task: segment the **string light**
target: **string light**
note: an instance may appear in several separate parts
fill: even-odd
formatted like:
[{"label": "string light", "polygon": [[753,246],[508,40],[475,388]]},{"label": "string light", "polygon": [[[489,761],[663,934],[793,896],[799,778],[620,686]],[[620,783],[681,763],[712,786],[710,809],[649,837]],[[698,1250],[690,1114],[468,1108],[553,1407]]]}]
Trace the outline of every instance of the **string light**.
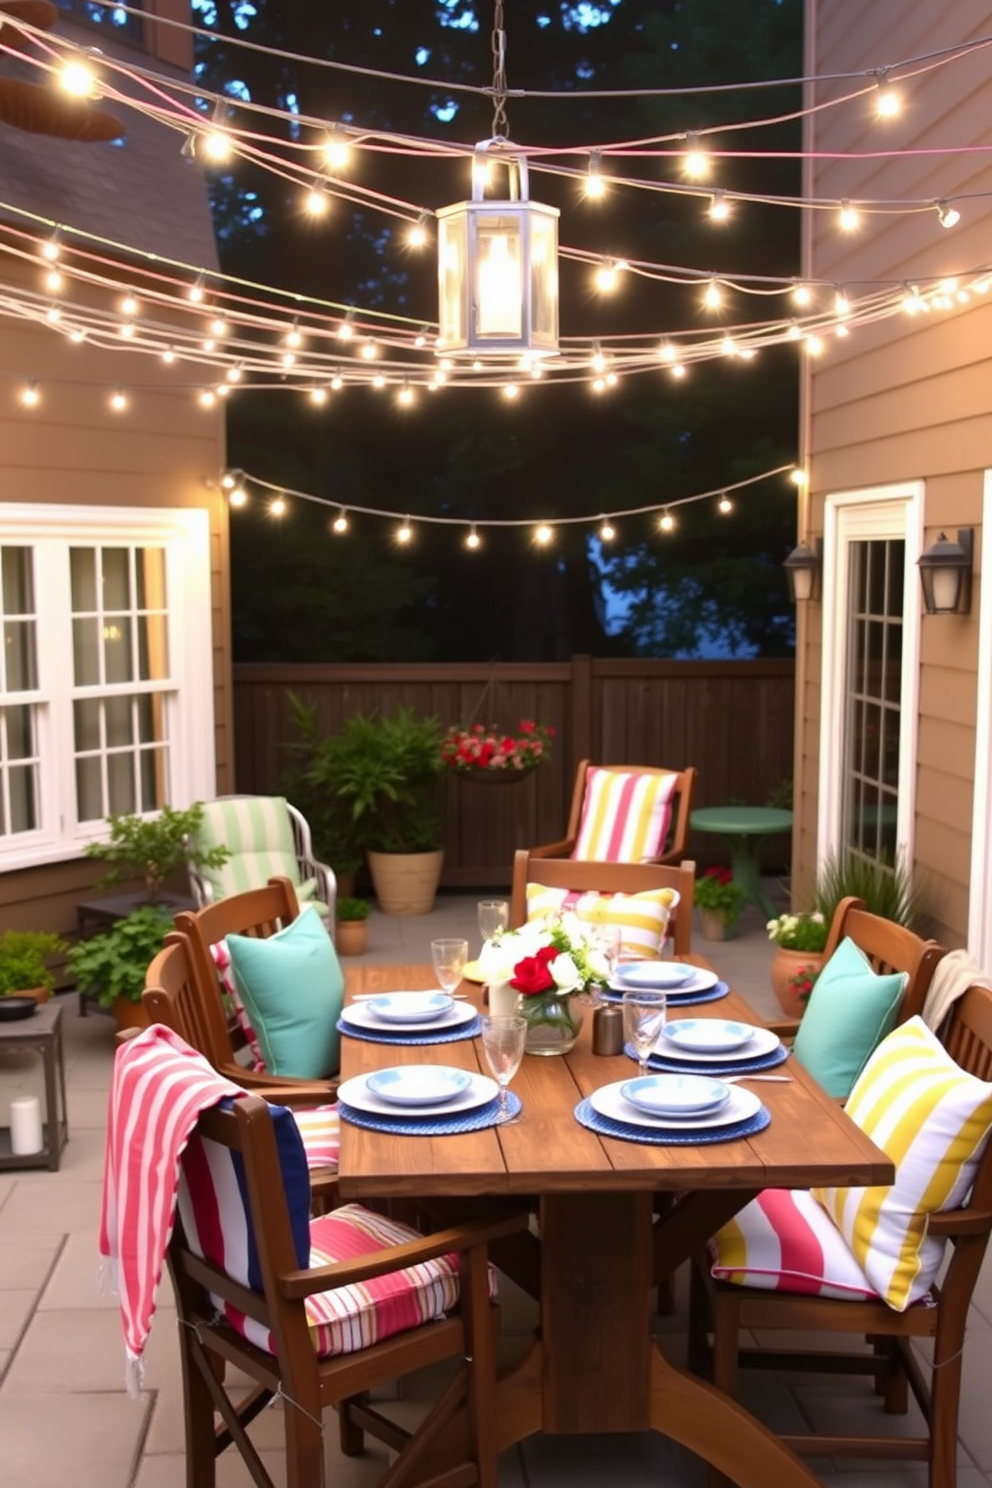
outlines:
[{"label": "string light", "polygon": [[607,360],[600,347],[599,341],[593,343],[594,349],[590,364],[591,368],[594,372],[601,373],[606,370]]},{"label": "string light", "polygon": [[838,315],[847,316],[850,311],[850,302],[846,294],[842,289],[838,289],[835,294],[834,301],[834,312]]},{"label": "string light", "polygon": [[225,370],[225,379],[230,383],[236,383],[242,380],[243,374],[243,364],[239,362]]},{"label": "string light", "polygon": [[213,119],[209,127],[203,134],[201,139],[203,155],[213,165],[227,164],[231,159],[234,152],[234,141],[230,132],[225,126],[227,118],[227,107],[223,100],[218,99],[215,104]]},{"label": "string light", "polygon": [[245,507],[247,500],[247,493],[244,487],[242,479],[236,479],[235,483],[230,490],[228,499],[230,506],[237,508]]},{"label": "string light", "polygon": [[324,406],[327,404],[329,395],[327,388],[320,386],[315,386],[309,389],[308,397],[311,403],[316,406]]},{"label": "string light", "polygon": [[57,74],[58,83],[63,92],[76,99],[93,99],[97,94],[97,80],[95,70],[80,57],[75,57],[63,63]]},{"label": "string light", "polygon": [[708,214],[711,220],[718,222],[726,222],[730,217],[730,205],[724,192],[720,190],[715,193],[711,199]]},{"label": "string light", "polygon": [[372,387],[377,390],[382,390],[387,385],[387,378],[382,374],[380,373],[373,377],[371,384]]},{"label": "string light", "polygon": [[708,179],[710,172],[710,158],[704,149],[700,146],[697,133],[690,132],[685,135],[687,147],[682,164],[683,174],[688,180],[699,181]]},{"label": "string light", "polygon": [[423,210],[418,217],[416,222],[412,224],[407,234],[407,244],[414,249],[419,249],[425,247],[429,239],[428,226],[430,218],[427,212]]},{"label": "string light", "polygon": [[839,215],[839,224],[842,232],[852,232],[858,229],[861,220],[859,211],[846,201],[841,204]]},{"label": "string light", "polygon": [[612,523],[608,520],[604,519],[599,528],[598,535],[600,540],[605,543],[610,543],[616,538],[616,530]]},{"label": "string light", "polygon": [[514,401],[518,399],[520,390],[519,386],[514,383],[507,383],[502,388],[502,396],[507,401]]},{"label": "string light", "polygon": [[723,294],[719,283],[715,280],[710,280],[705,287],[703,295],[703,306],[708,310],[715,310],[721,308],[723,301]]},{"label": "string light", "polygon": [[129,405],[127,396],[122,388],[118,387],[112,394],[109,401],[109,405],[112,411],[119,413],[126,411]]},{"label": "string light", "polygon": [[330,207],[330,198],[322,180],[318,177],[310,187],[305,196],[304,201],[305,210],[312,218],[322,218],[328,214]]},{"label": "string light", "polygon": [[49,293],[56,294],[60,292],[63,287],[64,281],[62,273],[56,268],[52,268],[45,276],[45,285],[46,289]]},{"label": "string light", "polygon": [[211,409],[216,406],[217,395],[214,389],[210,388],[202,388],[198,395],[198,402],[201,408],[206,409]]},{"label": "string light", "polygon": [[277,518],[281,518],[287,512],[287,504],[284,497],[280,495],[274,498],[271,502],[268,509],[271,516]]},{"label": "string light", "polygon": [[410,407],[416,402],[414,390],[406,380],[397,393],[396,401],[400,407]]},{"label": "string light", "polygon": [[49,307],[46,314],[46,318],[49,323],[56,325],[60,323],[62,316],[61,308],[56,302]]},{"label": "string light", "polygon": [[588,169],[583,183],[584,193],[589,200],[601,200],[606,194],[606,185],[601,172],[601,154],[597,150],[590,153]]},{"label": "string light", "polygon": [[335,533],[340,534],[346,533],[349,529],[349,522],[345,508],[341,508],[332,523],[332,529]]},{"label": "string light", "polygon": [[360,348],[360,354],[363,359],[368,360],[373,360],[378,356],[379,350],[378,344],[372,337],[363,342]]},{"label": "string light", "polygon": [[131,316],[136,316],[139,311],[139,304],[134,295],[129,293],[122,300],[119,307],[122,315]]},{"label": "string light", "polygon": [[332,391],[340,391],[344,385],[344,381],[340,373],[336,373],[331,379],[330,386]]},{"label": "string light", "polygon": [[176,359],[176,354],[172,346],[168,346],[161,352],[161,361],[167,365],[172,365]]},{"label": "string light", "polygon": [[133,339],[135,335],[136,331],[135,325],[130,321],[123,321],[119,328],[119,335],[124,339]]},{"label": "string light", "polygon": [[335,125],[331,129],[323,145],[324,158],[329,169],[333,171],[340,171],[350,162],[351,150],[346,136],[339,126]]},{"label": "string light", "polygon": [[877,91],[875,97],[875,108],[877,116],[882,119],[891,119],[899,116],[902,107],[899,93],[888,82],[888,72],[884,70],[879,70],[876,75]]},{"label": "string light", "polygon": [[805,487],[808,482],[808,475],[805,468],[797,466],[790,471],[790,480],[798,487]]},{"label": "string light", "polygon": [[465,546],[469,549],[475,551],[481,547],[481,539],[477,531],[475,523],[473,523],[465,540]]},{"label": "string light", "polygon": [[554,534],[552,529],[548,524],[542,523],[535,529],[534,536],[535,543],[539,546],[549,546],[553,541]]},{"label": "string light", "polygon": [[201,272],[190,287],[187,292],[188,297],[190,301],[196,304],[202,303],[205,297],[205,275]]},{"label": "string light", "polygon": [[807,354],[814,357],[820,355],[823,350],[823,343],[821,338],[814,334],[810,334],[805,338],[804,347]]},{"label": "string light", "polygon": [[676,361],[669,368],[671,376],[677,380],[685,379],[687,373],[687,369],[683,363]]},{"label": "string light", "polygon": [[956,207],[948,205],[944,200],[936,202],[936,209],[940,225],[946,229],[951,229],[959,223],[961,218],[960,212]]},{"label": "string light", "polygon": [[618,285],[621,266],[620,261],[612,260],[604,260],[597,270],[594,276],[595,287],[602,293],[611,293],[615,291]]},{"label": "string light", "polygon": [[294,318],[290,328],[287,332],[284,338],[284,343],[288,348],[297,349],[303,344],[303,338],[298,325],[298,319]]},{"label": "string light", "polygon": [[47,261],[53,263],[58,260],[61,250],[61,231],[57,227],[52,234],[41,246],[41,256]]},{"label": "string light", "polygon": [[21,391],[19,397],[21,404],[26,408],[32,409],[38,407],[41,401],[40,392],[38,388],[37,382],[32,380]]},{"label": "string light", "polygon": [[427,333],[429,328],[425,325],[419,331],[414,340],[414,347],[417,349],[423,349],[427,344],[428,337]]},{"label": "string light", "polygon": [[663,511],[658,523],[659,530],[665,533],[670,533],[674,531],[676,526],[676,522],[674,516],[666,507]]},{"label": "string light", "polygon": [[401,545],[408,545],[412,540],[413,535],[409,517],[403,520],[401,525],[396,532],[396,541]]},{"label": "string light", "polygon": [[734,504],[725,491],[721,495],[717,503],[717,509],[720,514],[727,515],[733,512],[734,508]]},{"label": "string light", "polygon": [[223,317],[217,316],[210,321],[210,331],[212,336],[216,338],[224,338],[228,333],[229,328],[227,323]]},{"label": "string light", "polygon": [[68,332],[70,341],[76,344],[82,344],[86,339],[86,331],[80,327],[74,327]]},{"label": "string light", "polygon": [[813,296],[812,291],[809,286],[803,283],[798,283],[793,286],[792,295],[794,303],[799,307],[804,308],[812,304]]}]

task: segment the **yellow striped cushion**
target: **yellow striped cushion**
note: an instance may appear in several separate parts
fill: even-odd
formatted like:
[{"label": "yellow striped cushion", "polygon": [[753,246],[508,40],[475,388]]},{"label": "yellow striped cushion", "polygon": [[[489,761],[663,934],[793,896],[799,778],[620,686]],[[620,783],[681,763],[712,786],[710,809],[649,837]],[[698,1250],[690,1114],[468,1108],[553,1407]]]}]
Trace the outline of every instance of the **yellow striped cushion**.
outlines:
[{"label": "yellow striped cushion", "polygon": [[617,771],[593,767],[587,773],[581,823],[572,857],[583,860],[637,862],[656,858],[664,847],[671,814],[671,799],[677,780],[676,774]]},{"label": "yellow striped cushion", "polygon": [[935,1279],[943,1253],[943,1240],[927,1238],[927,1215],[957,1207],[967,1195],[992,1125],[992,1086],[961,1070],[919,1017],[915,1017],[888,1035],[874,1052],[857,1081],[845,1108],[853,1120],[895,1162],[896,1182],[890,1187],[817,1189],[813,1191],[843,1235],[870,1282],[891,1307],[900,1312],[926,1294]]},{"label": "yellow striped cushion", "polygon": [[679,893],[666,887],[630,895],[589,892],[581,894],[561,888],[555,888],[529,882],[526,886],[527,921],[555,916],[565,911],[575,913],[578,919],[593,924],[618,926],[622,932],[621,955],[631,958],[651,958],[660,955],[669,917],[679,902]]}]

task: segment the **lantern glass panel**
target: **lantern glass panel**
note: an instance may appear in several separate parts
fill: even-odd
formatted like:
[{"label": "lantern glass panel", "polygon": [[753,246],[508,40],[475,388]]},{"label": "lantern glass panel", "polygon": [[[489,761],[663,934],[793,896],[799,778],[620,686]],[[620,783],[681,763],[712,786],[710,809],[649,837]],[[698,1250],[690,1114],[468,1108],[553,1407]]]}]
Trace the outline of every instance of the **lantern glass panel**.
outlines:
[{"label": "lantern glass panel", "polygon": [[476,332],[481,337],[521,337],[522,330],[523,287],[520,219],[515,214],[481,216],[477,222],[476,285]]},{"label": "lantern glass panel", "polygon": [[557,346],[558,317],[557,220],[553,217],[532,213],[530,218],[531,238],[531,291],[532,335],[534,342],[551,347]]},{"label": "lantern glass panel", "polygon": [[438,263],[440,296],[439,317],[440,343],[445,346],[463,346],[467,339],[465,278],[467,271],[467,217],[463,211],[438,218]]}]

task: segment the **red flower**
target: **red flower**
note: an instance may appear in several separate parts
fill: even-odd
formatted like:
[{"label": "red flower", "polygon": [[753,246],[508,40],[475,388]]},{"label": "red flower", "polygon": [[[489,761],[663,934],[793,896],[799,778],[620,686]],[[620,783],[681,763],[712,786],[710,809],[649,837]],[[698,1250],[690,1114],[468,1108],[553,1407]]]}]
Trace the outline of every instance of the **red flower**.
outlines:
[{"label": "red flower", "polygon": [[732,874],[730,869],[721,867],[712,867],[704,871],[703,877],[715,879],[721,884],[727,884],[732,882]]},{"label": "red flower", "polygon": [[553,945],[540,948],[534,957],[524,957],[514,968],[511,984],[526,996],[538,995],[554,988],[555,982],[548,968],[550,963],[556,959],[559,953]]}]

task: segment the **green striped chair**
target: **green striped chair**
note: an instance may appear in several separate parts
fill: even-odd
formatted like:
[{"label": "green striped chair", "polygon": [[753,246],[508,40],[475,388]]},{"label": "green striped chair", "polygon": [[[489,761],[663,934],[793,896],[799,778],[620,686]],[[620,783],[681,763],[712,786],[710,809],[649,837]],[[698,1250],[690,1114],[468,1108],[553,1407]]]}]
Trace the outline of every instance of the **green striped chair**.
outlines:
[{"label": "green striped chair", "polygon": [[336,896],[336,881],[332,868],[314,859],[309,826],[302,814],[282,797],[231,796],[204,803],[202,824],[196,836],[196,846],[205,850],[224,845],[231,854],[221,868],[205,869],[189,868],[191,893],[198,907],[265,885],[276,874],[290,878],[300,903],[313,902],[321,915],[332,926]]}]

